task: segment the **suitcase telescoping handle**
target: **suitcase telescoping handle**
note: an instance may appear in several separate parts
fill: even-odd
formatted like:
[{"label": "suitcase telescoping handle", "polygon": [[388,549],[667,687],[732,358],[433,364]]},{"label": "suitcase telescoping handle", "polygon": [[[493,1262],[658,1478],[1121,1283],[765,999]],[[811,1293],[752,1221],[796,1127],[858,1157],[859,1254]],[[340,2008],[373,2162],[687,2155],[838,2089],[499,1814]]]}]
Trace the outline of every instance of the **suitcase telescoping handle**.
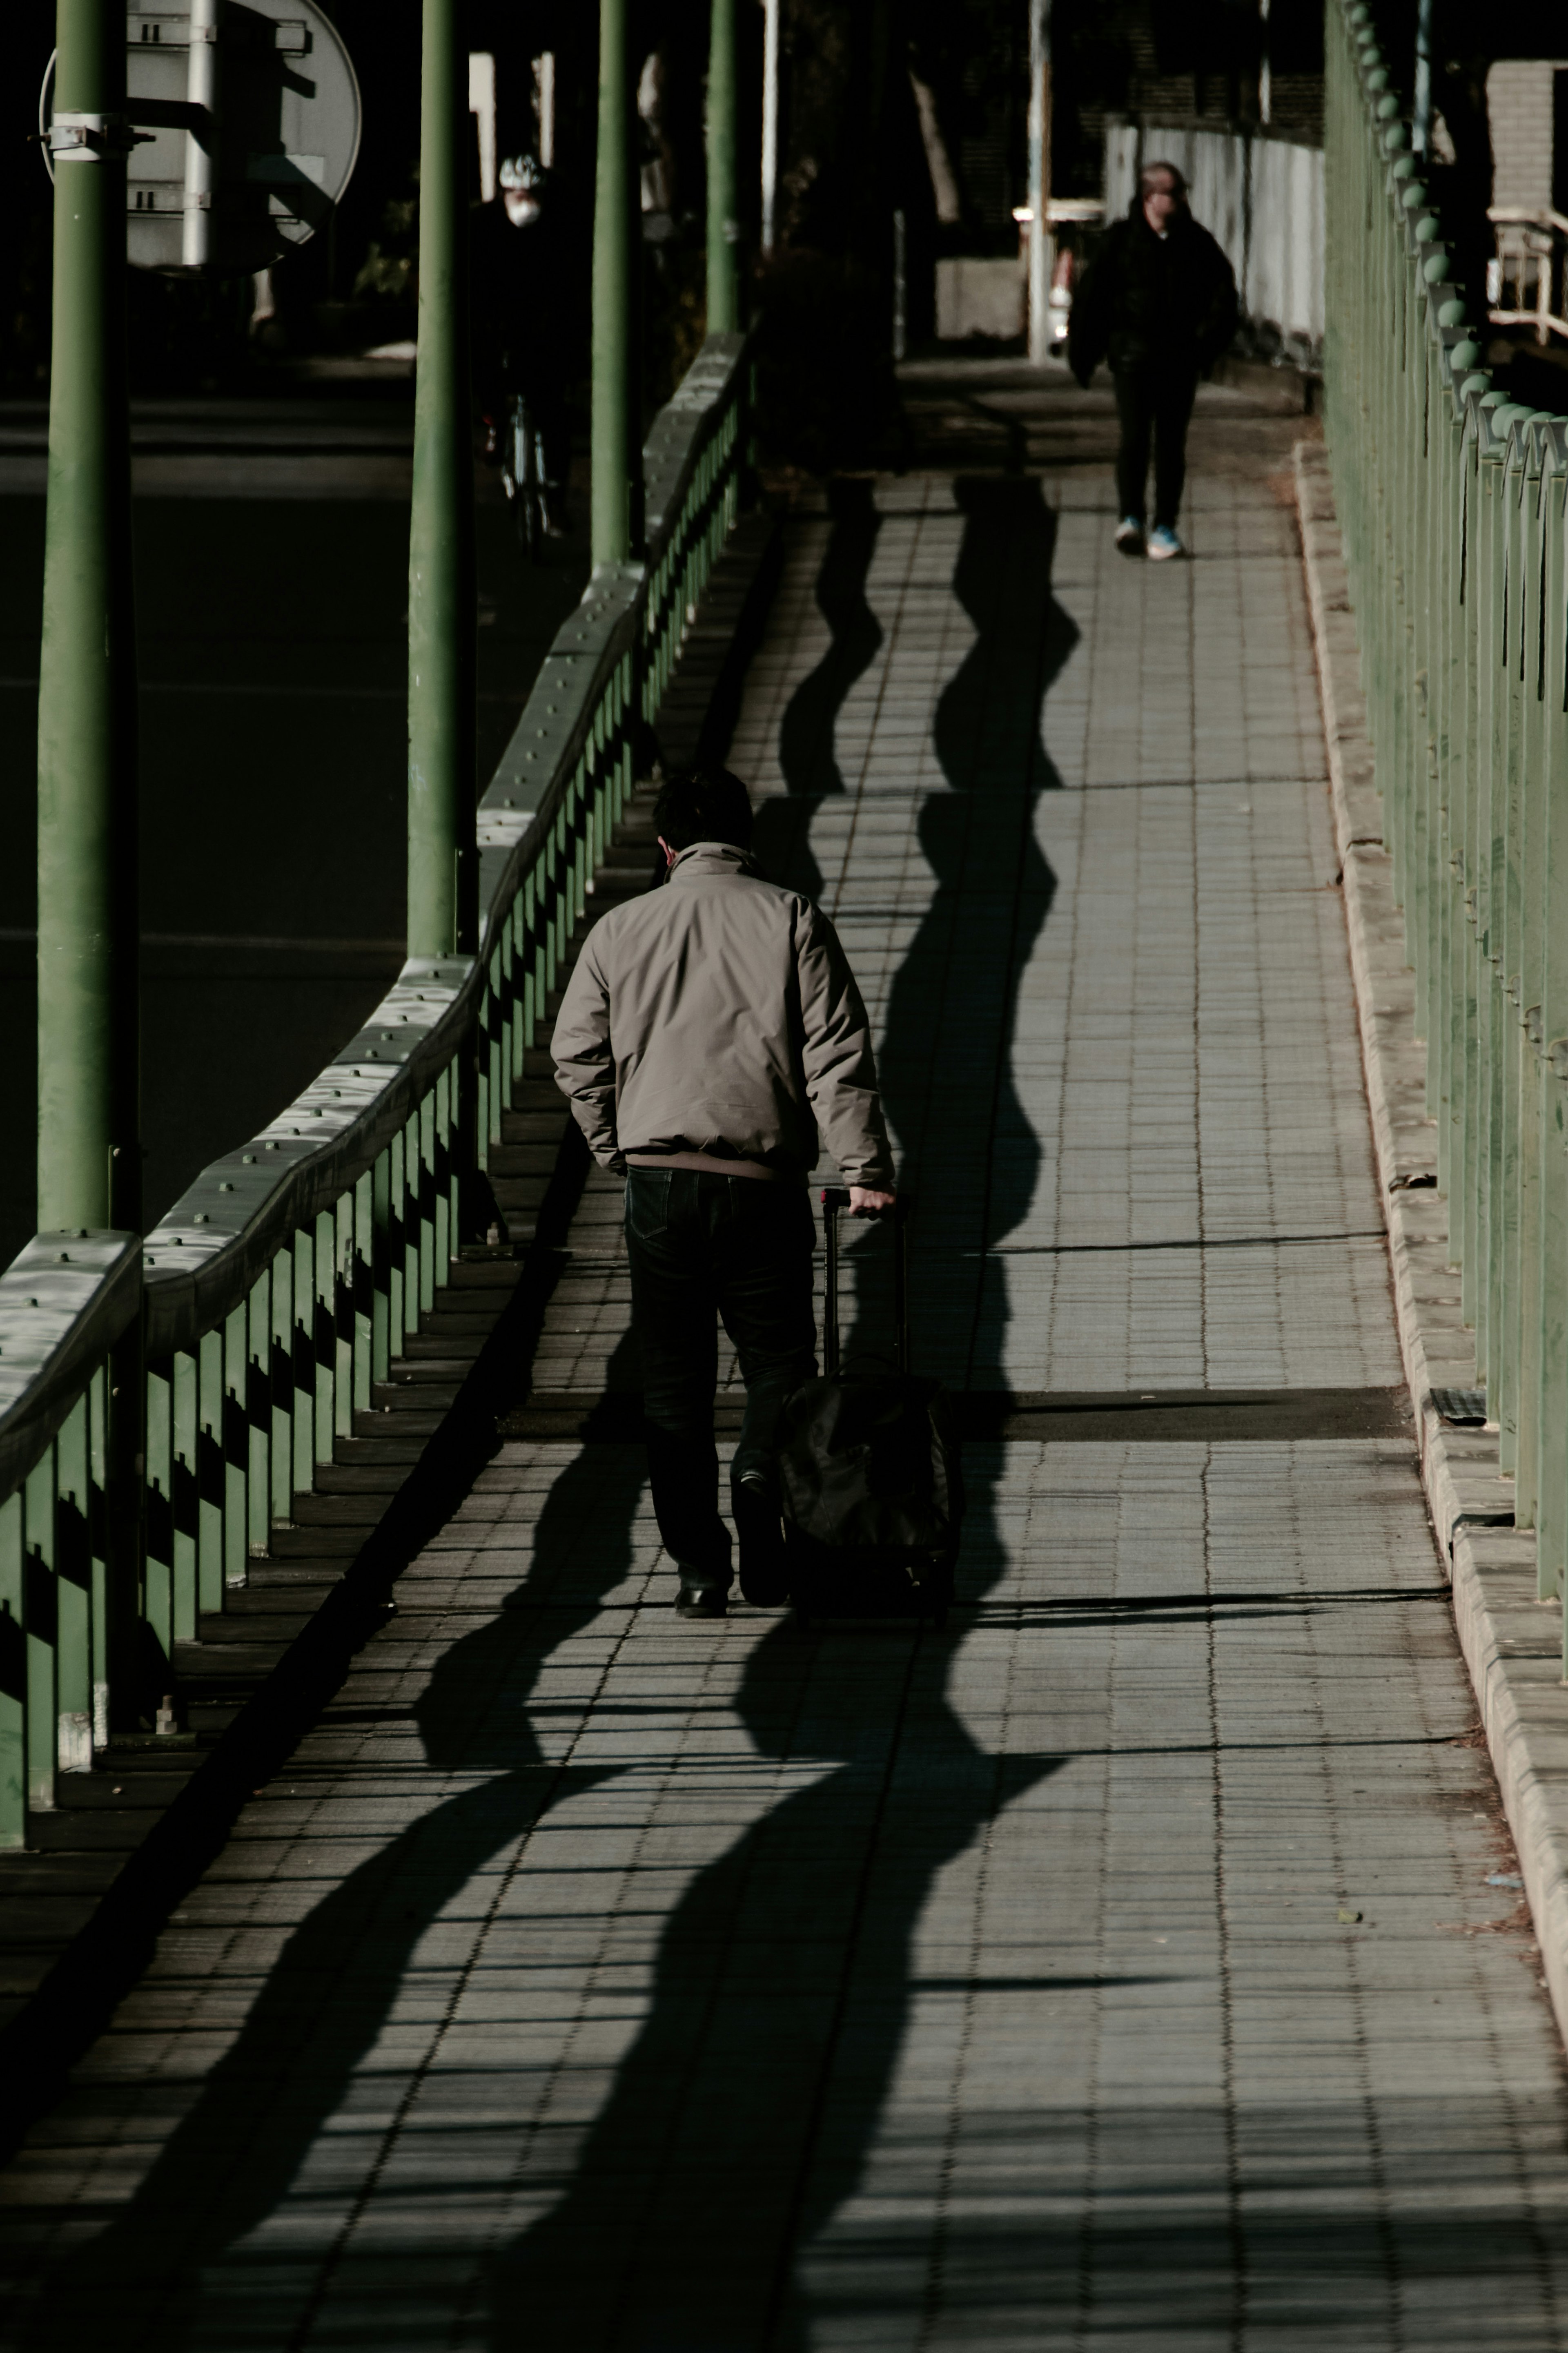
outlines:
[{"label": "suitcase telescoping handle", "polygon": [[[849,1188],[831,1186],[821,1192],[826,1258],[823,1347],[825,1375],[836,1378],[840,1369],[840,1332],[838,1309],[839,1245],[839,1217],[849,1210]],[[895,1354],[898,1371],[906,1376],[910,1369],[908,1303],[908,1223],[914,1203],[900,1194],[891,1210],[879,1213],[875,1222],[890,1223],[893,1229]]]}]

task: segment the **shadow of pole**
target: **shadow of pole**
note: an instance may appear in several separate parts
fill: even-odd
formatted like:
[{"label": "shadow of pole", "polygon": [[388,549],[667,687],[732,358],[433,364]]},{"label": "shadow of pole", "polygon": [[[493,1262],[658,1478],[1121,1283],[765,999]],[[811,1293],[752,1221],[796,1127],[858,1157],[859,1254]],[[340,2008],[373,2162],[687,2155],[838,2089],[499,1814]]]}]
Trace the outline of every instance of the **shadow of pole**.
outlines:
[{"label": "shadow of pole", "polygon": [[[1049,913],[1057,882],[1035,837],[1035,814],[1041,791],[1061,789],[1040,733],[1045,696],[1078,639],[1075,627],[1051,596],[1057,521],[1037,482],[982,477],[955,482],[955,500],[966,521],[952,588],[977,631],[974,643],[938,702],[933,739],[949,790],[927,797],[919,818],[919,837],[935,881],[931,901],[892,985],[879,1067],[883,1100],[904,1152],[903,1182],[922,1206],[913,1240],[984,1250],[1021,1223],[1033,1199],[1044,1153],[1015,1086],[1012,1061],[1018,983]],[[984,1388],[1000,1379],[1004,1306],[994,1332],[981,1336],[984,1274],[976,1273],[965,1384]]]},{"label": "shadow of pole", "polygon": [[836,721],[856,682],[870,668],[884,635],[867,597],[867,584],[881,523],[869,480],[830,481],[826,497],[833,524],[816,585],[816,601],[830,628],[830,642],[820,660],[792,695],[780,725],[779,759],[788,797],[769,797],[758,810],[753,849],[763,874],[815,898],[821,892],[822,880],[809,840],[812,821],[824,798],[841,796],[847,790],[836,755]]}]

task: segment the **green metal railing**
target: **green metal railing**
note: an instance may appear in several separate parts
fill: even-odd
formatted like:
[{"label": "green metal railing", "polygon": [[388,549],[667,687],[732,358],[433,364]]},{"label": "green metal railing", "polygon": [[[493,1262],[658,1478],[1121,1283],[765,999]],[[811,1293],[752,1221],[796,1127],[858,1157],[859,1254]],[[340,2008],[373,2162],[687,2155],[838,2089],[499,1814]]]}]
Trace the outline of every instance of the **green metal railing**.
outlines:
[{"label": "green metal railing", "polygon": [[1568,1540],[1568,582],[1563,565],[1568,420],[1510,404],[1486,372],[1448,278],[1450,259],[1363,1],[1329,7],[1326,102],[1327,239],[1325,421],[1355,615],[1384,822],[1427,1054],[1427,1111],[1436,1124],[1438,1178],[1481,1380],[1514,1490],[1516,1525],[1537,1531],[1541,1598],[1563,1595]]},{"label": "green metal railing", "polygon": [[479,812],[481,938],[478,957],[412,960],[363,1030],[261,1134],[212,1166],[146,1237],[98,1232],[38,1235],[0,1281],[0,1846],[25,1843],[28,1812],[55,1805],[58,1773],[89,1767],[112,1735],[146,1721],[173,1646],[195,1635],[200,1612],[220,1609],[352,1422],[433,1303],[461,1242],[472,1173],[483,1170],[604,852],[631,789],[637,727],[655,716],[704,584],[738,512],[750,389],[744,337],[712,335],[652,432],[643,458],[647,562],[603,567],[558,635]]}]

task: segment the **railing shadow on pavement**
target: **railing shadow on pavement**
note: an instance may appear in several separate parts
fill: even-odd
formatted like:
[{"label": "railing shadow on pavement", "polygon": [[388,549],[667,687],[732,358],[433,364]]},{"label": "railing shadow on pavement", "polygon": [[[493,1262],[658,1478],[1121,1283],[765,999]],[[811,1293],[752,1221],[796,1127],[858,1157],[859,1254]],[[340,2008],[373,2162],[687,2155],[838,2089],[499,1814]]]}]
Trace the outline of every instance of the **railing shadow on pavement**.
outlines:
[{"label": "railing shadow on pavement", "polygon": [[602,569],[557,637],[478,813],[482,945],[477,957],[408,964],[386,1000],[315,1082],[258,1135],[211,1166],[149,1234],[40,1234],[0,1278],[0,1849],[26,1843],[30,1814],[55,1809],[60,1775],[89,1768],[113,1738],[153,1734],[174,1647],[247,1582],[247,1565],[333,1451],[435,1299],[463,1241],[485,1232],[486,1162],[604,850],[632,787],[634,736],[656,713],[702,588],[738,512],[747,454],[748,344],[742,335],[713,335],[655,424],[644,454],[647,563]]},{"label": "railing shadow on pavement", "polygon": [[[742,2345],[805,2353],[826,2287],[810,2250],[863,2174],[909,2025],[914,1937],[938,1875],[1061,1760],[982,1746],[946,1693],[963,1615],[1002,1576],[1007,1560],[994,1499],[1005,1449],[973,1449],[958,1620],[951,1633],[802,1638],[787,1621],[766,1631],[748,1658],[734,1708],[760,1766],[784,1764],[796,1783],[737,1836],[732,1799],[701,1834],[718,1857],[698,1868],[660,1935],[647,2016],[571,2160],[532,2158],[545,2213],[492,2257],[482,2329],[489,2347],[598,2347],[633,2316],[638,2342],[730,2353]],[[336,2255],[302,2266],[250,2235],[308,2190],[310,2156],[384,2029],[420,1940],[474,1878],[503,1878],[539,1824],[629,1768],[548,1763],[526,1713],[533,1685],[628,1577],[645,1479],[640,1450],[588,1444],[559,1472],[544,1498],[523,1583],[438,1660],[413,1709],[436,1802],[342,1881],[288,1936],[243,2024],[132,2199],[39,2307],[33,2349],[65,2345],[83,2313],[107,2298],[177,2349],[269,2315],[274,2341],[299,2342],[327,2296],[375,2311],[376,2289],[332,2278]],[[1035,484],[961,481],[963,540],[954,582],[979,635],[939,705],[935,738],[951,789],[927,798],[920,825],[937,888],[895,985],[882,1056],[890,1111],[929,1190],[955,1147],[929,1076],[932,1005],[946,992],[977,1092],[964,1115],[1024,1130],[1008,1076],[1018,980],[1050,903],[1053,880],[1033,836],[1038,795],[1057,783],[1040,741],[1043,696],[1073,640],[1048,587],[1055,523]],[[868,489],[846,495],[828,550],[830,599],[852,646],[823,665],[847,686],[864,671],[874,519]],[[988,1169],[984,1201],[966,1194],[953,1212],[994,1240],[1027,1210],[1039,1150]],[[978,1257],[970,1267],[970,1380],[1000,1380],[1006,1309]],[[541,2128],[521,2084],[508,2104],[506,2065],[479,2101],[486,2129],[510,2135],[518,2180]],[[633,1915],[659,1905],[667,1870],[640,1895],[635,1864],[626,1901]],[[817,804],[824,769],[816,760],[797,772],[805,798]],[[707,2227],[716,2185],[724,2185],[721,2244]],[[605,1384],[611,1392],[631,1377],[626,1341]],[[829,710],[814,712],[813,735],[831,744]]]}]

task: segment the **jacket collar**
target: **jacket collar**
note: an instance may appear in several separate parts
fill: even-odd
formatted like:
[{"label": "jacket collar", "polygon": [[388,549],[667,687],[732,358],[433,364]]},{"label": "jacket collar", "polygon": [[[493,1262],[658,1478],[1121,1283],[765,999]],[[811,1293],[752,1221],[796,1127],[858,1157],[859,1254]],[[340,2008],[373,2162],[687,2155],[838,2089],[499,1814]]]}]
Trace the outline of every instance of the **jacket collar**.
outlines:
[{"label": "jacket collar", "polygon": [[680,877],[711,876],[717,873],[753,874],[756,869],[751,853],[731,844],[719,841],[698,841],[679,852],[667,877],[671,881]]}]

